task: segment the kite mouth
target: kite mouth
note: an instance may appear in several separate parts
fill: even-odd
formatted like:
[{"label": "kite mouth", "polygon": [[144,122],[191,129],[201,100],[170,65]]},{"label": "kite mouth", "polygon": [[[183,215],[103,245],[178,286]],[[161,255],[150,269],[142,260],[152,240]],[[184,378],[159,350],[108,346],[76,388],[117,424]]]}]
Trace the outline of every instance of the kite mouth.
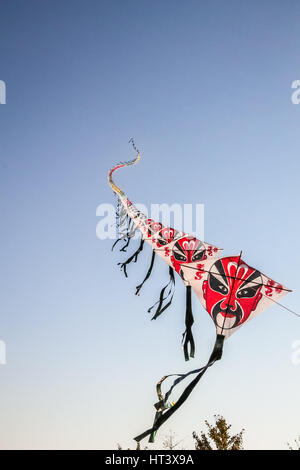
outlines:
[{"label": "kite mouth", "polygon": [[239,325],[243,317],[243,311],[239,304],[236,301],[236,308],[234,311],[230,308],[225,309],[225,310],[221,308],[221,304],[222,304],[224,300],[222,300],[213,306],[212,310],[211,315],[216,325],[217,326],[223,329],[230,329],[234,328]]}]

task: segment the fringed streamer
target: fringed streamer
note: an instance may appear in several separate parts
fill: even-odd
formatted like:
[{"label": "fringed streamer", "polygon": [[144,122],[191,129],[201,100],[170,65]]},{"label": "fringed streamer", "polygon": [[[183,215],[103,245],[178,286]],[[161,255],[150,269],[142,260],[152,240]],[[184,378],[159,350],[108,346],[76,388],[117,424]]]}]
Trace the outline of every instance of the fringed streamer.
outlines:
[{"label": "fringed streamer", "polygon": [[[126,248],[128,247],[131,240],[131,236],[132,226],[133,223],[131,219],[129,219],[128,224],[126,231],[126,233],[124,237],[124,239],[128,239],[127,240],[123,246],[120,250],[121,251],[126,252]],[[132,233],[135,233],[135,229],[134,232]]]},{"label": "fringed streamer", "polygon": [[123,246],[119,251],[123,251],[126,252],[126,248],[127,248],[131,239],[132,238],[128,236],[128,232],[118,238],[114,243],[111,249],[112,252],[115,246],[116,246],[118,242],[123,241],[125,241],[125,244]]},{"label": "fringed streamer", "polygon": [[[186,288],[186,314],[185,321],[186,329],[184,333],[183,332],[183,337],[182,342],[184,343],[183,347],[185,359],[187,362],[191,356],[193,359],[195,355],[195,344],[192,332],[192,327],[194,320],[192,312],[191,295],[191,286],[187,285]],[[189,344],[190,346],[190,353],[188,349]]]},{"label": "fringed streamer", "polygon": [[[126,223],[126,219],[128,219],[128,216],[124,207],[120,201],[119,197],[118,199],[116,211],[116,216],[117,226],[118,228],[124,224]],[[113,250],[118,243],[118,242],[126,239],[127,238],[128,230],[128,225],[125,233],[121,233],[117,239],[112,246],[111,251],[113,251]],[[119,250],[122,251],[122,250],[123,249]]]},{"label": "fringed streamer", "polygon": [[128,222],[129,217],[125,210],[126,209],[122,206],[120,214],[118,218],[119,225],[122,225],[126,223],[127,220]]},{"label": "fringed streamer", "polygon": [[114,248],[117,244],[119,242],[126,239],[126,235],[122,235],[124,236],[118,238],[114,243],[112,246],[111,250],[112,252]]},{"label": "fringed streamer", "polygon": [[[223,345],[225,337],[222,335],[217,335],[217,336],[213,351],[207,364],[202,368],[191,371],[186,374],[172,374],[164,377],[157,383],[157,394],[160,401],[154,405],[157,411],[156,412],[153,426],[149,429],[134,438],[138,442],[150,434],[149,442],[154,442],[155,436],[161,425],[165,423],[186,400],[208,368],[212,366],[217,360],[221,359],[222,355]],[[168,404],[167,401],[174,387],[191,374],[198,374],[190,383],[183,392],[176,403]],[[174,375],[178,377],[173,383],[171,387],[164,397],[161,391],[161,385],[165,379]]]},{"label": "fringed streamer", "polygon": [[[149,314],[153,308],[157,305],[157,307],[154,315],[151,320],[155,319],[159,316],[171,305],[173,298],[174,294],[173,290],[174,290],[175,281],[174,272],[172,267],[169,267],[169,274],[170,278],[169,283],[165,285],[161,291],[159,300],[147,310]],[[163,306],[163,303],[169,298],[170,298],[169,302]],[[166,295],[164,298],[164,295],[166,291],[169,286],[170,286],[169,290]]]},{"label": "fringed streamer", "polygon": [[120,250],[121,251],[126,252],[126,249],[129,245],[131,238],[133,238],[136,232],[137,228],[134,223],[127,214],[123,220],[119,219],[119,221],[117,225],[119,227],[125,223],[127,218],[127,225],[125,233],[122,233],[114,243],[111,249],[112,252],[114,248],[119,241],[125,240],[125,244],[123,246]]},{"label": "fringed streamer", "polygon": [[116,215],[118,219],[119,225],[124,224],[125,221],[128,216],[125,208],[119,198],[117,209]]},{"label": "fringed streamer", "polygon": [[126,261],[122,263],[118,263],[118,265],[122,265],[120,269],[124,271],[125,277],[128,277],[127,270],[127,265],[133,261],[134,262],[136,262],[139,254],[143,249],[144,243],[144,239],[141,239],[141,241],[139,247],[135,252],[134,254],[129,257]]},{"label": "fringed streamer", "polygon": [[155,251],[153,251],[152,254],[151,262],[148,270],[146,275],[144,279],[140,285],[136,286],[136,290],[135,295],[139,295],[139,293],[143,285],[150,276],[151,274],[154,263],[155,257]]}]

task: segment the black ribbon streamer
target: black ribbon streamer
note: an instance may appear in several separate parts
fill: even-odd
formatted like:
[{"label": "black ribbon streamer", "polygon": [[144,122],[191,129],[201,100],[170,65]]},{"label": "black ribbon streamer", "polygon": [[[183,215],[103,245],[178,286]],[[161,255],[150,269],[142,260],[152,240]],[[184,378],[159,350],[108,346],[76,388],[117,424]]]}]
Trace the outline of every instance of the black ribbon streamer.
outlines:
[{"label": "black ribbon streamer", "polygon": [[[191,286],[187,285],[189,286],[186,286],[186,314],[185,321],[186,329],[183,335],[183,340],[182,340],[184,343],[183,347],[185,359],[187,362],[191,356],[193,359],[195,355],[195,344],[192,332],[192,326],[194,322],[194,320],[192,312],[191,293]],[[188,347],[190,344],[190,352],[188,351]]]},{"label": "black ribbon streamer", "polygon": [[127,237],[127,241],[120,250],[121,251],[126,252],[126,248],[128,247],[132,237],[135,235],[136,228],[134,223],[130,218],[129,220],[126,234],[124,237],[125,240]]},{"label": "black ribbon streamer", "polygon": [[155,257],[155,251],[153,251],[152,254],[151,262],[149,268],[145,277],[141,284],[136,287],[136,291],[135,295],[139,295],[139,293],[143,285],[150,276],[151,274],[154,263]]},{"label": "black ribbon streamer", "polygon": [[[169,274],[170,278],[169,282],[165,285],[161,291],[160,295],[159,300],[148,309],[148,313],[150,313],[153,308],[157,305],[157,307],[154,315],[151,320],[155,319],[159,316],[171,305],[173,298],[174,294],[173,289],[175,282],[174,272],[172,267],[169,267]],[[170,296],[170,299],[168,303],[163,306],[163,304]],[[170,286],[169,290],[165,297],[164,295],[166,291],[169,286]]]},{"label": "black ribbon streamer", "polygon": [[141,241],[139,247],[135,252],[134,254],[129,257],[126,261],[122,263],[118,263],[118,265],[122,265],[120,269],[124,271],[125,277],[128,277],[127,270],[127,265],[133,261],[134,262],[136,262],[139,254],[143,249],[144,243],[144,239],[141,239]]},{"label": "black ribbon streamer", "polygon": [[[123,240],[123,241],[126,240],[127,236],[127,234],[126,234],[124,235],[123,235],[117,238],[117,239],[112,246],[111,251],[113,251],[115,247],[118,243],[119,242]],[[120,251],[125,251],[122,249],[120,249]]]},{"label": "black ribbon streamer", "polygon": [[[213,351],[207,364],[202,368],[191,371],[186,374],[172,374],[164,377],[157,383],[157,394],[160,401],[154,405],[157,411],[156,412],[153,426],[149,429],[134,438],[138,442],[150,434],[149,442],[154,442],[155,436],[160,426],[166,422],[186,400],[208,368],[212,366],[217,360],[221,359],[225,336],[218,334],[216,340]],[[198,374],[185,389],[175,404],[170,407],[167,406],[167,401],[174,387],[191,374]],[[174,375],[178,377],[173,383],[168,392],[163,396],[161,390],[161,385],[166,378]]]}]

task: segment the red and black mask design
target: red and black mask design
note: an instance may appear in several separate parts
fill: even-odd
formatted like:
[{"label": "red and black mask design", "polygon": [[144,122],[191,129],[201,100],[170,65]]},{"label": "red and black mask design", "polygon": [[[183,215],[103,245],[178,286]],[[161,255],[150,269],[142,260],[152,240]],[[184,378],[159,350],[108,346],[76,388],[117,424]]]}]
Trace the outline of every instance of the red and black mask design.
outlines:
[{"label": "red and black mask design", "polygon": [[172,264],[177,273],[183,278],[183,272],[181,268],[182,265],[199,261],[206,259],[206,254],[205,245],[199,240],[194,237],[190,236],[184,236],[177,241],[174,246],[172,250],[172,254],[171,259]]},{"label": "red and black mask design", "polygon": [[159,231],[157,235],[156,242],[158,247],[163,247],[171,243],[178,237],[179,233],[178,231],[173,228],[167,227]]},{"label": "red and black mask design", "polygon": [[206,308],[217,326],[225,330],[234,328],[239,326],[247,320],[252,311],[256,309],[258,303],[263,296],[260,292],[263,282],[260,272],[250,267],[237,257],[226,257],[220,259],[213,264],[208,275],[208,279],[203,284],[203,295],[206,302]]},{"label": "red and black mask design", "polygon": [[146,223],[147,225],[147,230],[148,238],[152,237],[154,235],[163,228],[163,225],[161,223],[154,221],[151,219],[147,219]]}]

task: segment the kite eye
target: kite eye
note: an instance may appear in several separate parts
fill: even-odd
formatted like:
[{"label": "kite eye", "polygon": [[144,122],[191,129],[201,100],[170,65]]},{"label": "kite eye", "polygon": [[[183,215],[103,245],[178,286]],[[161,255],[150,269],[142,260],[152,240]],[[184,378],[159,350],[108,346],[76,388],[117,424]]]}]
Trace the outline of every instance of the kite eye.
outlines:
[{"label": "kite eye", "polygon": [[223,295],[227,295],[228,293],[228,287],[227,287],[223,284],[221,284],[219,280],[214,276],[211,274],[210,273],[209,280],[209,284],[212,290],[213,290],[222,294]]},{"label": "kite eye", "polygon": [[203,251],[197,251],[197,252],[193,254],[192,259],[192,261],[198,261],[202,259],[205,252],[205,250],[201,250]]},{"label": "kite eye", "polygon": [[255,296],[260,286],[259,284],[258,286],[254,287],[252,287],[240,290],[237,294],[237,297],[240,298],[251,298]]},{"label": "kite eye", "polygon": [[178,261],[185,261],[187,260],[186,256],[183,255],[178,252],[179,251],[174,250],[173,255],[174,253],[174,258]]}]

